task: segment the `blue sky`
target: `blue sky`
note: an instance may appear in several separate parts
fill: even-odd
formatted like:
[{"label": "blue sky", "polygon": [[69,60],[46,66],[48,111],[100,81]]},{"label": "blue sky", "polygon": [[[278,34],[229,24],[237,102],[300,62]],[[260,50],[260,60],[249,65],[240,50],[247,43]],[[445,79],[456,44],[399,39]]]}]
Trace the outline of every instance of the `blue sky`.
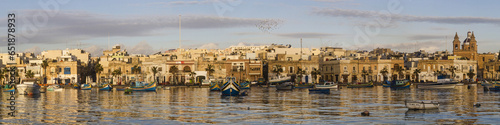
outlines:
[{"label": "blue sky", "polygon": [[[350,49],[370,50],[379,47],[391,48],[397,51],[411,52],[422,49],[427,51],[450,50],[454,35],[457,31],[461,41],[465,38],[468,30],[474,31],[478,44],[479,52],[498,52],[500,44],[496,42],[497,34],[500,30],[500,16],[495,13],[500,11],[497,7],[500,1],[495,1],[417,0],[269,0],[148,0],[141,1],[131,0],[100,1],[53,0],[42,0],[33,2],[15,1],[4,1],[0,8],[4,14],[15,13],[18,35],[18,50],[36,52],[52,49],[79,48],[84,49],[96,55],[102,54],[102,50],[110,48],[108,45],[122,44],[131,53],[149,54],[179,47],[179,39],[178,18],[182,14],[182,48],[203,48],[210,49],[241,45],[292,44],[293,47],[300,47],[300,39],[303,38],[303,47],[335,46]],[[4,24],[0,24],[0,29],[6,30],[6,18],[0,18]],[[5,53],[7,44],[3,44],[0,50]],[[0,35],[1,40],[5,43],[5,35]]]}]

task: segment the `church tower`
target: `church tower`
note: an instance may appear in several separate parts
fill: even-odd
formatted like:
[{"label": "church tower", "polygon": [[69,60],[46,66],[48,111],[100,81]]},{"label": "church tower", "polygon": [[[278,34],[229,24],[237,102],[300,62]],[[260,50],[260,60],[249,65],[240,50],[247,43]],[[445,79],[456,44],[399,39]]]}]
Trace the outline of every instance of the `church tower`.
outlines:
[{"label": "church tower", "polygon": [[456,34],[454,38],[453,45],[453,52],[458,51],[460,51],[460,42],[459,38],[457,34],[457,31]]},{"label": "church tower", "polygon": [[474,35],[474,32],[472,32],[471,40],[470,41],[470,45],[471,51],[473,51],[477,52],[477,42]]}]

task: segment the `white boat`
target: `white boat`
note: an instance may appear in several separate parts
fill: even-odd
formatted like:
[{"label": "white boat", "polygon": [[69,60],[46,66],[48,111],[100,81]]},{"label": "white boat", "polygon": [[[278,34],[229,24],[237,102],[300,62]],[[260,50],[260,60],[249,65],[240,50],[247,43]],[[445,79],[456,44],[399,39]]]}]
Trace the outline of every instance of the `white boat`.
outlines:
[{"label": "white boat", "polygon": [[317,84],[316,83],[315,88],[328,89],[334,89],[338,88],[338,85],[336,83],[332,82],[326,82],[323,84]]},{"label": "white boat", "polygon": [[[417,85],[417,88],[426,89],[451,89],[455,88],[455,87],[458,83],[459,82],[452,80],[454,79],[447,78],[443,78],[447,76],[438,76],[438,80],[437,83],[423,84],[421,84]],[[463,86],[463,83],[462,84]]]},{"label": "white boat", "polygon": [[435,101],[405,101],[405,104],[408,109],[416,110],[433,109],[438,109],[439,107],[439,102]]},{"label": "white boat", "polygon": [[62,88],[58,85],[49,85],[51,86],[47,87],[47,91],[61,91],[64,89]]},{"label": "white boat", "polygon": [[21,83],[21,84],[16,85],[16,87],[19,93],[25,95],[27,95],[40,94],[40,90],[41,86],[37,84],[37,80],[35,79],[23,79]]},{"label": "white boat", "polygon": [[288,77],[285,77],[274,79],[269,80],[269,81],[271,84],[274,83],[282,83],[291,81],[291,77],[290,76],[286,76]]}]

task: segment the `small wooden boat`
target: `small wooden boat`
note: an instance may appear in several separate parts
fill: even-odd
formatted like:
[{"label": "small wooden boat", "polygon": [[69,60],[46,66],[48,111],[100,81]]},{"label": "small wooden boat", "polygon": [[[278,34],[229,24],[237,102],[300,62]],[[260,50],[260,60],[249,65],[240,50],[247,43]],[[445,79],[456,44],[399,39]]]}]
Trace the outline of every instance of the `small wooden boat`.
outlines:
[{"label": "small wooden boat", "polygon": [[294,86],[293,82],[286,82],[276,85],[276,89],[279,90],[291,90],[295,87]]},{"label": "small wooden boat", "polygon": [[79,89],[81,87],[77,84],[73,84],[73,88],[75,89]]},{"label": "small wooden boat", "polygon": [[56,84],[54,85],[49,85],[51,86],[47,87],[47,91],[61,91],[64,89],[60,87],[62,86]]},{"label": "small wooden boat", "polygon": [[498,84],[495,82],[482,81],[481,85],[483,86],[485,92],[486,91],[500,91],[500,84]]},{"label": "small wooden boat", "polygon": [[240,83],[240,88],[243,89],[250,89],[250,82],[244,82]]},{"label": "small wooden boat", "polygon": [[17,91],[18,89],[19,94],[26,95],[40,94],[40,88],[41,88],[39,84],[38,86],[37,79],[23,79],[21,83],[21,84],[16,85]]},{"label": "small wooden boat", "polygon": [[221,85],[220,84],[215,82],[211,82],[209,88],[210,86],[210,91],[220,91],[221,89]]},{"label": "small wooden boat", "polygon": [[323,84],[317,84],[316,83],[315,88],[322,89],[334,89],[338,88],[338,85],[333,82],[326,82]]},{"label": "small wooden boat", "polygon": [[136,81],[135,86],[129,88],[132,89],[134,91],[156,91],[156,86],[157,88],[156,82],[150,83],[151,84]]},{"label": "small wooden boat", "polygon": [[222,90],[222,96],[239,96],[240,94],[240,89],[239,85],[235,82],[235,78],[233,77],[227,77],[226,80],[227,82],[223,85]]},{"label": "small wooden boat", "polygon": [[93,87],[89,84],[81,84],[81,85],[80,89],[83,90],[91,90],[91,87]]},{"label": "small wooden boat", "polygon": [[373,87],[373,83],[371,82],[367,83],[360,84],[362,83],[355,84],[351,84],[347,85],[347,88],[364,88]]},{"label": "small wooden boat", "polygon": [[410,88],[411,84],[409,81],[410,80],[395,80],[391,82],[390,87],[392,89],[403,89]]},{"label": "small wooden boat", "polygon": [[105,84],[99,87],[100,92],[101,91],[111,91],[113,87],[109,84]]},{"label": "small wooden boat", "polygon": [[5,84],[2,91],[5,92],[15,92],[15,86],[7,84],[6,86]]},{"label": "small wooden boat", "polygon": [[387,81],[387,80],[383,82],[382,85],[384,87],[390,87],[391,85],[391,81]]},{"label": "small wooden boat", "polygon": [[312,94],[330,94],[330,89],[328,88],[312,88],[314,89],[309,89],[309,93]]},{"label": "small wooden boat", "polygon": [[421,84],[417,85],[417,88],[422,89],[454,89],[458,82],[453,80],[454,79],[448,78],[451,76],[445,75],[440,75],[442,76],[438,76],[437,83],[423,84]]},{"label": "small wooden boat", "polygon": [[297,84],[293,87],[296,88],[313,88],[316,86],[313,84]]},{"label": "small wooden boat", "polygon": [[405,104],[408,109],[417,110],[434,109],[438,109],[439,107],[439,102],[435,101],[405,101]]}]

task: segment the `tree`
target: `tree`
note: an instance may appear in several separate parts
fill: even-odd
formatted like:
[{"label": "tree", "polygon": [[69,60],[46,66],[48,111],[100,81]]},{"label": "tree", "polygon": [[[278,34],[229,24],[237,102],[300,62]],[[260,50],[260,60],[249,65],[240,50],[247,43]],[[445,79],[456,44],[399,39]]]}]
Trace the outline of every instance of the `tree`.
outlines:
[{"label": "tree", "polygon": [[397,76],[397,80],[399,80],[401,77],[402,79],[404,68],[402,66],[398,66],[394,68],[394,72],[397,72],[399,76],[398,78]]},{"label": "tree", "polygon": [[[215,70],[214,70],[214,66],[210,64],[208,64],[207,68],[204,69],[207,71],[208,74],[208,76],[212,76],[212,74]],[[209,78],[211,78],[209,77]]]},{"label": "tree", "polygon": [[314,69],[311,71],[312,78],[313,76],[313,78],[315,82],[317,78],[317,74],[318,76],[320,74],[319,70],[315,69],[317,68],[312,68]]},{"label": "tree", "polygon": [[369,75],[368,71],[367,71],[363,69],[361,74],[363,78],[363,81],[366,82],[368,81],[366,77]]},{"label": "tree", "polygon": [[41,65],[44,70],[44,77],[43,75],[44,80],[44,84],[46,84],[46,79],[45,81],[46,75],[46,70],[49,65],[47,60],[43,60],[42,65]]},{"label": "tree", "polygon": [[447,69],[451,72],[452,79],[453,78],[455,78],[455,71],[457,70],[455,66],[449,66],[451,67]]},{"label": "tree", "polygon": [[417,83],[419,80],[419,73],[421,73],[421,69],[415,69],[413,73],[413,74],[416,78],[415,77]]},{"label": "tree", "polygon": [[26,78],[33,78],[34,77],[34,73],[30,70],[28,70],[25,75]]},{"label": "tree", "polygon": [[196,77],[196,73],[195,72],[191,72],[188,74],[192,77],[191,78],[192,83],[195,83],[194,78],[195,75]]},{"label": "tree", "polygon": [[150,68],[152,69],[151,70],[153,73],[153,79],[155,83],[156,81],[156,74],[158,71],[158,67],[154,66]]},{"label": "tree", "polygon": [[113,77],[120,76],[122,73],[120,69],[115,69],[112,73],[112,75]]},{"label": "tree", "polygon": [[386,67],[385,67],[379,72],[383,75],[383,79],[384,81],[388,79],[387,78],[388,71]]},{"label": "tree", "polygon": [[179,71],[178,67],[174,65],[175,66],[171,66],[169,70],[170,74],[171,72],[173,76],[173,80],[175,84],[177,84],[177,80],[176,76],[178,71]]},{"label": "tree", "polygon": [[297,74],[299,78],[299,82],[303,81],[302,80],[302,78],[305,73],[305,72],[302,68],[298,68],[296,72],[296,74]]},{"label": "tree", "polygon": [[474,80],[473,79],[475,75],[474,70],[469,70],[468,74],[467,72],[467,76],[468,76],[470,80]]},{"label": "tree", "polygon": [[100,78],[100,74],[103,70],[103,68],[101,64],[99,63],[97,63],[94,68],[95,71],[97,75],[97,82],[99,83]]},{"label": "tree", "polygon": [[139,66],[138,65],[134,65],[132,68],[131,72],[133,73],[131,74],[135,74],[140,73],[141,70]]},{"label": "tree", "polygon": [[281,72],[283,72],[282,66],[280,65],[275,65],[273,68],[272,72],[277,74],[275,75],[278,77],[279,77]]}]

